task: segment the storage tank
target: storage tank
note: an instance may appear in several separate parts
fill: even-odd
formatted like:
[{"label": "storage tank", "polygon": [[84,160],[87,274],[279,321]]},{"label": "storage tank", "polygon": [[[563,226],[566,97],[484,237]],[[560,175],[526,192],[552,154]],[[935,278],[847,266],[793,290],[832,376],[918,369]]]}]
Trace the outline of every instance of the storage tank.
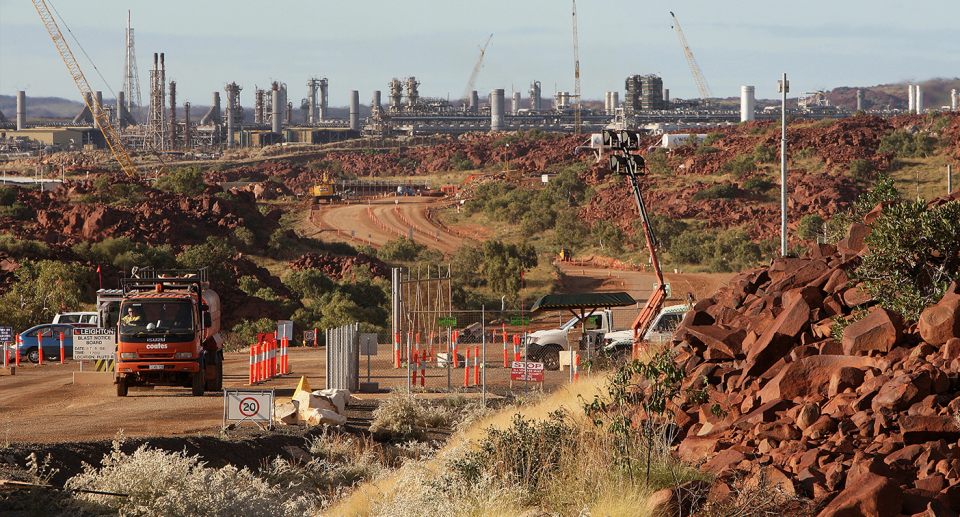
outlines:
[{"label": "storage tank", "polygon": [[756,104],[755,99],[755,86],[741,86],[741,122],[743,122],[755,120],[755,108]]},{"label": "storage tank", "polygon": [[923,106],[923,94],[921,85],[915,85],[915,106],[917,114],[922,114],[924,109]]},{"label": "storage tank", "polygon": [[498,131],[503,131],[504,127],[505,114],[504,109],[504,89],[494,89],[491,93],[490,103],[491,107],[491,132]]},{"label": "storage tank", "polygon": [[513,97],[512,110],[514,114],[517,114],[521,108],[521,92],[514,92]]},{"label": "storage tank", "polygon": [[16,118],[17,130],[22,131],[26,129],[26,102],[25,91],[17,91]]},{"label": "storage tank", "polygon": [[359,122],[359,92],[353,89],[350,93],[350,129],[356,131],[360,129]]}]

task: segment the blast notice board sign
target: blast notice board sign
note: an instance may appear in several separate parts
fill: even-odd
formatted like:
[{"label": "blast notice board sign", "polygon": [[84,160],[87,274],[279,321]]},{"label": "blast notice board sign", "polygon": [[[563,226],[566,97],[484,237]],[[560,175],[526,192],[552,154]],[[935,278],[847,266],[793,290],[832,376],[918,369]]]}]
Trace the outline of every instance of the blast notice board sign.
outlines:
[{"label": "blast notice board sign", "polygon": [[511,381],[520,381],[543,382],[544,364],[537,362],[533,362],[513,361],[511,369]]},{"label": "blast notice board sign", "polygon": [[115,329],[110,329],[87,327],[78,327],[74,329],[73,347],[73,358],[76,360],[110,360],[115,359],[116,347]]}]

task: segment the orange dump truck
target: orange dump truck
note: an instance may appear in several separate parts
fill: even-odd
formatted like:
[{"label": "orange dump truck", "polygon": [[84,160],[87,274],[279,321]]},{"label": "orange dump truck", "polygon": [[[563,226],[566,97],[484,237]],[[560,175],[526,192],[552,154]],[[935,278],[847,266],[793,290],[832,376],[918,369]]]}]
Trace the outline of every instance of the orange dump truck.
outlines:
[{"label": "orange dump truck", "polygon": [[209,288],[207,268],[191,270],[173,270],[135,269],[131,276],[121,280],[123,295],[118,323],[115,385],[119,396],[126,396],[130,386],[174,386],[191,387],[193,396],[202,396],[205,390],[218,391],[222,389],[223,369],[222,339],[219,335],[221,310],[219,295]]}]

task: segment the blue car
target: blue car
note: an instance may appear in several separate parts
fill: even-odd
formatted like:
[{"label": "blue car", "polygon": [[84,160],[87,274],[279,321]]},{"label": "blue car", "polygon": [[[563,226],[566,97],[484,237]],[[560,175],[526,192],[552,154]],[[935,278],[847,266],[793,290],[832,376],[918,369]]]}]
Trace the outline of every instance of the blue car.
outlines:
[{"label": "blue car", "polygon": [[[72,358],[73,350],[73,335],[76,328],[87,325],[63,324],[41,324],[33,327],[19,334],[20,338],[20,352],[21,362],[25,359],[35,363],[39,362],[39,343],[42,343],[44,360],[51,361],[60,361],[60,333],[63,333],[64,354],[66,358]],[[16,355],[15,346],[11,344],[8,350],[8,355],[10,363],[14,362]]]}]

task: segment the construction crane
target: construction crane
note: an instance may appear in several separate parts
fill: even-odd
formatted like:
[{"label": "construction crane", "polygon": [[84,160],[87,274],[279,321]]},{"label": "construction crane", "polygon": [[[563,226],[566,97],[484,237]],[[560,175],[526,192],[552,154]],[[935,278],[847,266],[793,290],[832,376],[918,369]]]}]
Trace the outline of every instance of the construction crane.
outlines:
[{"label": "construction crane", "polygon": [[480,55],[462,97],[465,105],[469,103],[470,95],[473,89],[484,57],[485,51],[493,35],[492,33],[481,48],[478,44],[480,51]]},{"label": "construction crane", "polygon": [[574,130],[575,134],[581,134],[581,103],[580,98],[581,94],[579,61],[578,42],[576,1],[572,0],[573,39],[574,47],[575,69],[575,89],[574,96],[575,100],[574,113],[575,122],[574,123]]},{"label": "construction crane", "polygon": [[79,89],[88,108],[94,115],[96,122],[111,150],[124,172],[131,178],[139,178],[140,175],[123,146],[118,136],[110,124],[105,112],[93,93],[79,66],[47,6],[45,0],[32,0],[35,7],[76,84]]},{"label": "construction crane", "polygon": [[712,94],[692,53],[686,41],[677,18],[672,11],[670,13],[673,19],[674,24],[672,28],[676,29],[686,57],[695,81],[699,90],[702,99],[706,102],[710,98],[712,98]]}]

